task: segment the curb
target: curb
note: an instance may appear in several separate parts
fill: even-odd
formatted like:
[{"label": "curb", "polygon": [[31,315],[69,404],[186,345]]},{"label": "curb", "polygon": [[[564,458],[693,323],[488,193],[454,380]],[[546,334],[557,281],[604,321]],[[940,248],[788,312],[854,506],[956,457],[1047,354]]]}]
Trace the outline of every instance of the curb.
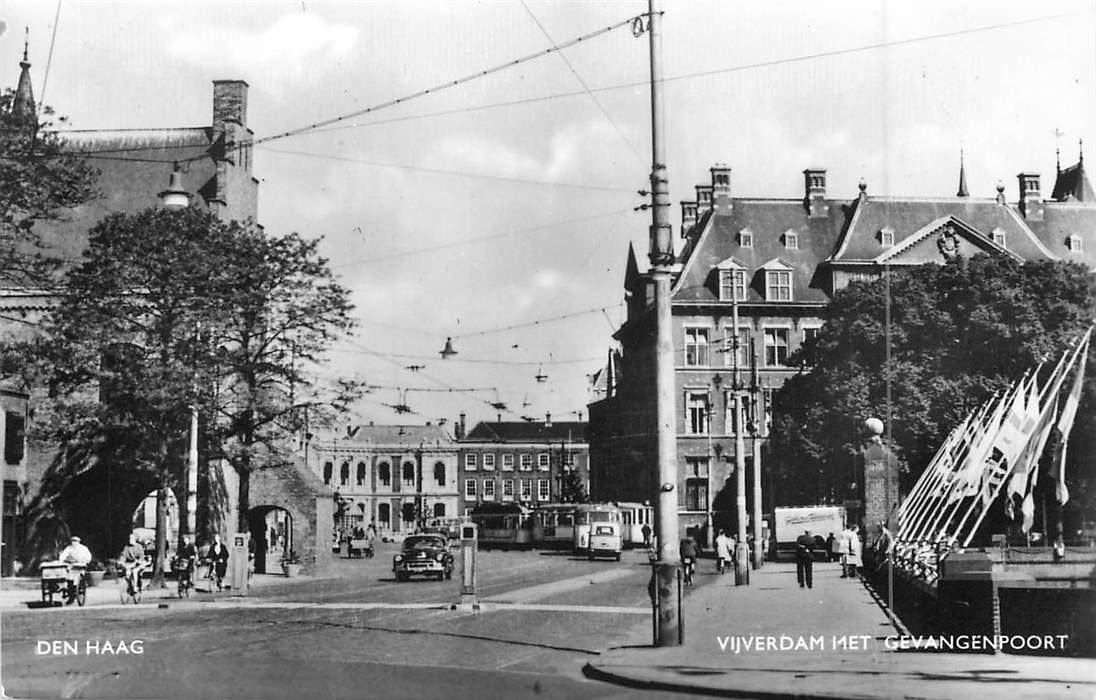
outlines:
[{"label": "curb", "polygon": [[751,689],[715,688],[655,680],[640,680],[598,667],[588,662],[582,669],[583,675],[590,679],[641,690],[654,690],[716,697],[739,698],[763,698],[767,700],[808,700],[819,699],[830,700],[845,696],[826,695],[798,692],[789,692]]}]

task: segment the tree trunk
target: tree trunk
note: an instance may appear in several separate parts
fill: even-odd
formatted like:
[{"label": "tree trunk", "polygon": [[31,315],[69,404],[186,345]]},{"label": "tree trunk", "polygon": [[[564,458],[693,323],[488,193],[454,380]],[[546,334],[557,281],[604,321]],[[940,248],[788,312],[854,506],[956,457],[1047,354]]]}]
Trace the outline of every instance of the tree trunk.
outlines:
[{"label": "tree trunk", "polygon": [[249,528],[250,471],[242,468],[239,472],[238,503],[237,532],[247,532]]},{"label": "tree trunk", "polygon": [[155,540],[156,558],[152,580],[152,587],[165,587],[164,575],[167,547],[168,503],[167,505],[168,489],[161,476],[161,482],[157,490],[156,523],[156,536]]}]

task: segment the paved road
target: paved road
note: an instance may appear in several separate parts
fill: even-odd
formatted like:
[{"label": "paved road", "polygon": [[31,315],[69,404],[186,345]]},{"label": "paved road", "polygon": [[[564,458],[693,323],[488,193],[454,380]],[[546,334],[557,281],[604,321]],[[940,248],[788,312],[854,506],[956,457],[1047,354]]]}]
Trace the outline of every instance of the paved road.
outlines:
[{"label": "paved road", "polygon": [[[590,562],[567,555],[520,552],[480,552],[480,595],[485,604],[480,612],[449,609],[457,598],[458,580],[396,583],[389,568],[393,545],[387,545],[374,560],[338,561],[337,578],[266,583],[247,598],[198,596],[162,609],[154,603],[137,607],[103,603],[82,608],[4,611],[0,632],[4,691],[12,697],[228,697],[525,698],[632,698],[636,692],[583,678],[581,668],[609,648],[649,642],[646,555],[627,552],[624,562]],[[77,654],[38,654],[38,642],[68,641],[76,646]],[[119,642],[126,642],[128,654],[106,653],[106,641],[116,653]],[[645,693],[644,697],[673,698],[673,693]],[[137,640],[143,653],[131,653]]]}]

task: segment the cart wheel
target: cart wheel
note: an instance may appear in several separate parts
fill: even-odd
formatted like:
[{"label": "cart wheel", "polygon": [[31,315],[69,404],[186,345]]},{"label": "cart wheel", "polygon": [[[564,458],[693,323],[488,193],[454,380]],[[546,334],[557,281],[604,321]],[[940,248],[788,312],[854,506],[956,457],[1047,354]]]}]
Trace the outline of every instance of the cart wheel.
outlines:
[{"label": "cart wheel", "polygon": [[76,590],[76,601],[80,607],[85,606],[87,594],[87,585],[85,580],[81,578]]}]

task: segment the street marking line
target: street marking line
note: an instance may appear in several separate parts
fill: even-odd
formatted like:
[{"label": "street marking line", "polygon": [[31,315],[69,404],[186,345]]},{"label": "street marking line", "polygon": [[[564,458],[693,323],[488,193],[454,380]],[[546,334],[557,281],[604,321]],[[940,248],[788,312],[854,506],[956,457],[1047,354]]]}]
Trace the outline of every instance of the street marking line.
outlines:
[{"label": "street marking line", "polygon": [[551,596],[584,588],[589,585],[604,583],[631,575],[635,572],[629,568],[616,568],[598,572],[510,591],[485,598],[483,602],[499,602],[526,603]]}]

